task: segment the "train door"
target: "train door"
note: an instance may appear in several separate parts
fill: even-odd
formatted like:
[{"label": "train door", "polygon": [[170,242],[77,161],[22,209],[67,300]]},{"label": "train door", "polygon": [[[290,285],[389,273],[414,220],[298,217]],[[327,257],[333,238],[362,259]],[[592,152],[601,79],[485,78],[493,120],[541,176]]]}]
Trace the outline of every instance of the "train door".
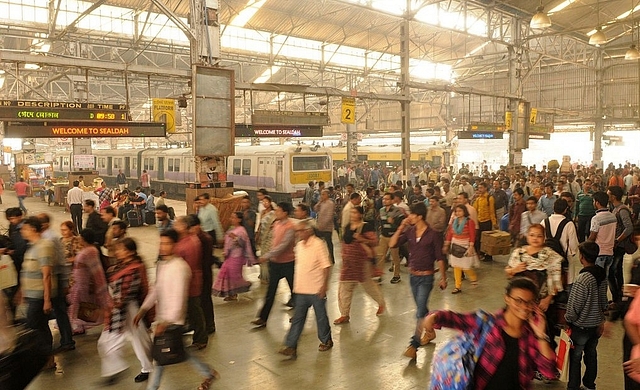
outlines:
[{"label": "train door", "polygon": [[284,173],[283,166],[283,158],[279,157],[276,160],[276,191],[279,192],[283,192],[283,180],[284,182],[283,173]]},{"label": "train door", "polygon": [[270,188],[267,185],[267,179],[269,176],[268,167],[270,158],[260,157],[258,158],[257,183],[257,188]]},{"label": "train door", "polygon": [[157,177],[157,180],[164,180],[164,157],[158,157]]},{"label": "train door", "polygon": [[440,167],[442,164],[442,157],[440,156],[432,156],[432,162],[431,166],[434,167]]},{"label": "train door", "polygon": [[113,161],[113,157],[107,157],[107,175],[109,176],[113,176],[113,164],[112,166]]},{"label": "train door", "polygon": [[[124,173],[129,179],[131,176],[131,172],[130,157],[126,156],[125,158],[124,156]],[[137,179],[137,176],[136,177]]]}]

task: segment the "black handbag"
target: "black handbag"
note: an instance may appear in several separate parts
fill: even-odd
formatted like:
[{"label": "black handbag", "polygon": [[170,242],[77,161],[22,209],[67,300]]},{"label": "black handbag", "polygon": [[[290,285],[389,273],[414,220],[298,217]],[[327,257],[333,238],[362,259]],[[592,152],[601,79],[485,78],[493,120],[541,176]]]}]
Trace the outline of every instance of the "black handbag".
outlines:
[{"label": "black handbag", "polygon": [[460,258],[464,257],[465,253],[467,252],[467,248],[463,246],[456,244],[451,244],[450,253],[450,254],[455,257]]},{"label": "black handbag", "polygon": [[187,357],[183,341],[184,328],[180,325],[169,325],[161,335],[156,335],[153,340],[152,355],[153,359],[161,366],[175,364],[185,361]]}]

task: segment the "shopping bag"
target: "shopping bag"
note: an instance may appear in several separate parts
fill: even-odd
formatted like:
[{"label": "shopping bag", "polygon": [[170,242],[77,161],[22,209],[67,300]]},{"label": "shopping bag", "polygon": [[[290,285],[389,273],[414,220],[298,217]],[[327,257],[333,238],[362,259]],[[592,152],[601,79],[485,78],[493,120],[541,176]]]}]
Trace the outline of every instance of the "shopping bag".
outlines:
[{"label": "shopping bag", "polygon": [[18,277],[16,269],[13,261],[10,256],[6,255],[2,255],[0,258],[0,290],[16,286],[18,282]]},{"label": "shopping bag", "polygon": [[568,382],[569,376],[569,357],[570,351],[572,344],[569,332],[565,329],[561,329],[560,340],[556,352],[556,366],[560,374],[559,380],[564,382]]}]

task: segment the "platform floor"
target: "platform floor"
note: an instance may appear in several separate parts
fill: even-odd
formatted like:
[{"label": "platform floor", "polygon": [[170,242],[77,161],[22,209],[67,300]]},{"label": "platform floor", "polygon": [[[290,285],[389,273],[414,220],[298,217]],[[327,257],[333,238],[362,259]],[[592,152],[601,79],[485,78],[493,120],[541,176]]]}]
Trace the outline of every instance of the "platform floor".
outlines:
[{"label": "platform floor", "polygon": [[[250,323],[261,306],[266,288],[260,284],[255,273],[248,276],[254,283],[251,292],[241,295],[238,302],[224,302],[219,297],[214,299],[217,332],[210,337],[209,346],[198,354],[220,372],[221,378],[212,388],[240,390],[263,389],[422,389],[428,386],[430,361],[435,347],[433,343],[419,351],[416,363],[402,356],[415,326],[415,307],[409,290],[407,268],[402,268],[402,281],[392,286],[388,272],[382,286],[388,309],[384,315],[376,317],[376,304],[359,287],[355,292],[350,324],[331,327],[335,347],[327,352],[319,352],[314,316],[310,313],[299,344],[297,360],[290,360],[276,353],[285,337],[293,311],[283,304],[289,299],[288,286],[281,280],[279,293],[266,328],[254,329]],[[60,389],[69,390],[100,388],[100,361],[96,346],[101,329],[95,328],[76,338],[77,349],[55,356],[60,370],[43,371],[29,386],[30,390]],[[450,285],[447,291],[433,290],[430,301],[430,309],[442,308],[463,311],[481,308],[491,311],[501,308],[506,280],[503,271],[507,257],[497,257],[493,263],[480,265],[479,286],[475,289],[463,283],[463,293],[451,295],[453,275],[449,275]],[[596,383],[600,389],[622,389],[622,323],[617,323],[611,338],[601,340],[599,347],[599,375]],[[202,380],[187,363],[166,368],[160,388],[175,390],[196,389]],[[149,267],[149,275],[154,275],[153,262],[157,255],[158,235],[155,227],[130,228],[129,235],[137,240],[142,255]],[[38,198],[29,198],[25,202],[30,214],[46,211],[53,217],[54,226],[71,217],[60,207],[47,205]],[[109,388],[116,389],[145,389],[146,383],[136,384],[133,380],[140,368],[132,349],[128,347],[129,368],[120,382]],[[331,322],[339,316],[337,301],[337,282],[340,263],[340,247],[335,236],[337,264],[333,269],[327,307]],[[17,205],[17,200],[12,192],[6,191],[0,210]],[[549,384],[534,382],[534,389],[564,389],[566,384],[557,382]],[[167,200],[167,204],[174,207],[178,216],[185,213],[185,202]],[[441,331],[434,342],[439,343],[451,335],[451,331]],[[0,225],[8,226],[3,217]]]}]

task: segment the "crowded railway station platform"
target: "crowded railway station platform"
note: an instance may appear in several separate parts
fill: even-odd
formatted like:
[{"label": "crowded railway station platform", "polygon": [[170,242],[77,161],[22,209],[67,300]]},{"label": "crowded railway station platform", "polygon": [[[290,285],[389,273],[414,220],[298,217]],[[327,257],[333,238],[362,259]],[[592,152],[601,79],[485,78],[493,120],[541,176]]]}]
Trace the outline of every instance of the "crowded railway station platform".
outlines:
[{"label": "crowded railway station platform", "polygon": [[382,389],[499,389],[640,390],[640,157],[639,0],[321,0],[0,0],[0,287],[0,390],[81,389]]}]

